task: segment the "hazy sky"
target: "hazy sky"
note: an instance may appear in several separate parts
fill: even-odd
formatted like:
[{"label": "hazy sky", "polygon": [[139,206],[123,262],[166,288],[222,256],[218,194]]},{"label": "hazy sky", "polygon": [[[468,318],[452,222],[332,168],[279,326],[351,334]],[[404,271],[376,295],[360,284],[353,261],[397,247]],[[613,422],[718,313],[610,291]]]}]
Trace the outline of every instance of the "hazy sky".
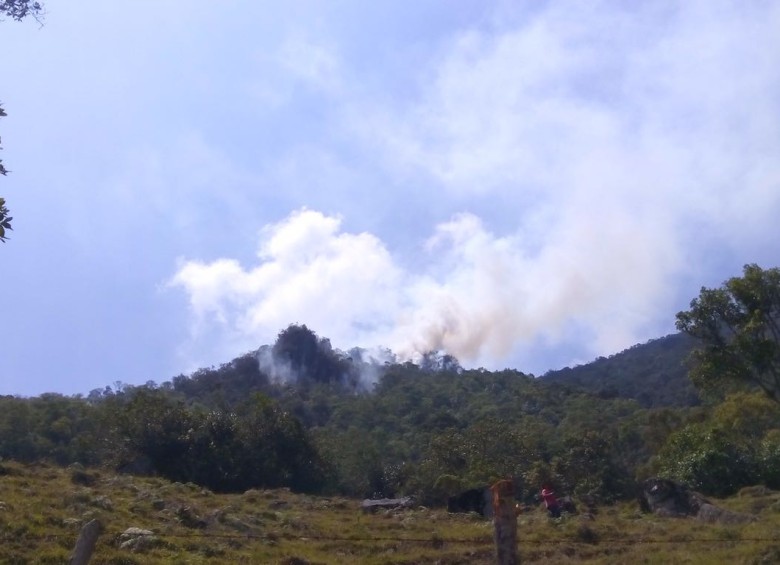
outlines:
[{"label": "hazy sky", "polygon": [[589,360],[674,331],[674,316],[705,286],[717,286],[751,262],[780,267],[780,2],[751,0],[569,2],[458,0],[287,2],[175,0],[47,1],[46,23],[0,21],[0,99],[9,116],[0,120],[4,164],[13,173],[0,180],[0,190],[14,217],[12,239],[0,247],[0,394],[81,393],[116,382],[162,382],[200,367],[217,366],[273,340],[289,323],[304,323],[338,348],[385,346],[407,356],[438,347],[456,355],[465,367],[512,368],[535,374]]}]

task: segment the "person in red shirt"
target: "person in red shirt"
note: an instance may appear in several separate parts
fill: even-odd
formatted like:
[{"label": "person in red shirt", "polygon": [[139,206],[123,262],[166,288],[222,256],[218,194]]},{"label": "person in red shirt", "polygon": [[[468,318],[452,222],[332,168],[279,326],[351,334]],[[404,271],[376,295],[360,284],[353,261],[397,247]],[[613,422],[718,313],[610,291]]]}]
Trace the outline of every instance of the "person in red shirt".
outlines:
[{"label": "person in red shirt", "polygon": [[542,489],[541,494],[548,512],[552,518],[559,518],[561,514],[560,507],[552,489],[549,485],[545,485]]}]

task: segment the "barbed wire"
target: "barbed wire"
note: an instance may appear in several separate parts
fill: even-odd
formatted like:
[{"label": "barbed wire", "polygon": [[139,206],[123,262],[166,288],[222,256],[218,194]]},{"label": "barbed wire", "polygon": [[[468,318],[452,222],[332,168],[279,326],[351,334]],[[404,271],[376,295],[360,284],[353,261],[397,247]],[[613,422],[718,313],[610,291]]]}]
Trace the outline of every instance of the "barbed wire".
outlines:
[{"label": "barbed wire", "polygon": [[[135,538],[145,537],[191,539],[199,538],[273,541],[277,542],[286,540],[309,541],[374,542],[391,542],[437,544],[462,544],[485,545],[494,543],[493,538],[447,538],[434,535],[430,537],[376,537],[309,535],[277,534],[266,535],[252,534],[209,533],[205,532],[176,533],[126,534],[122,531],[115,532],[102,532],[101,537],[119,538],[123,535]],[[652,544],[721,543],[752,543],[763,542],[780,543],[780,537],[722,537],[718,538],[710,537],[671,539],[625,537],[607,538],[599,537],[597,533],[593,540],[569,539],[525,539],[518,537],[518,545],[580,544],[585,545],[616,544],[635,544],[639,543]],[[75,534],[49,534],[27,535],[23,533],[13,533],[15,539],[36,540],[76,538]],[[6,540],[9,536],[0,536],[0,540]]]}]

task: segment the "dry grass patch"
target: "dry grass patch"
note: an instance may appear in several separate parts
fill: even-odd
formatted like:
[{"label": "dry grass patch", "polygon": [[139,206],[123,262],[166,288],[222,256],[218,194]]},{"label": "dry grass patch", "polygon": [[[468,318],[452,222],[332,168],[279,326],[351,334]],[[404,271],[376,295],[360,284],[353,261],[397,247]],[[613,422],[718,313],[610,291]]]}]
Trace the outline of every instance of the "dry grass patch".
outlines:
[{"label": "dry grass patch", "polygon": [[[3,462],[0,466],[0,543],[5,564],[66,563],[81,526],[96,517],[105,525],[92,563],[109,565],[197,564],[394,564],[493,564],[492,523],[474,515],[450,514],[443,510],[422,507],[364,515],[357,500],[299,495],[286,490],[251,490],[241,494],[218,495],[192,484],[171,483],[157,478],[118,476],[108,471]],[[552,521],[541,508],[519,515],[520,552],[524,563],[621,563],[652,564],[771,563],[780,560],[780,494],[757,488],[716,504],[735,511],[757,514],[760,520],[747,525],[711,525],[687,519],[666,519],[639,513],[635,504],[628,503],[602,509],[594,516],[568,516]],[[129,545],[123,534],[130,526],[151,532],[148,539]]]}]

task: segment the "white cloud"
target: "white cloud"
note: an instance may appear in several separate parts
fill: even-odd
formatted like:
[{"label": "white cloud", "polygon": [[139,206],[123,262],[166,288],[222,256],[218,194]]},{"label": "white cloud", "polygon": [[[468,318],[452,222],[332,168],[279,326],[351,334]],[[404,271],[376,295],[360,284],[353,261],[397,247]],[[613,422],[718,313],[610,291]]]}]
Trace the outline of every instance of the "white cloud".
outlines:
[{"label": "white cloud", "polygon": [[[436,226],[425,248],[427,267],[419,272],[405,271],[378,235],[343,233],[340,218],[305,209],[263,230],[258,266],[242,267],[227,260],[182,266],[173,283],[186,289],[198,315],[214,315],[228,331],[225,345],[231,352],[269,342],[278,330],[293,322],[305,323],[340,347],[383,345],[409,355],[441,347],[468,364],[539,369],[548,350],[569,347],[570,359],[609,354],[672,329],[674,310],[704,283],[695,271],[713,255],[734,255],[739,263],[756,260],[751,253],[775,239],[780,203],[780,103],[780,35],[780,8],[769,3],[688,2],[665,8],[650,5],[616,10],[612,3],[580,5],[553,2],[517,27],[460,33],[437,59],[419,62],[424,77],[414,99],[375,97],[338,87],[348,74],[333,50],[295,40],[281,50],[283,66],[308,84],[335,96],[345,131],[336,132],[375,150],[391,179],[409,179],[442,199],[442,208],[451,211],[455,201],[463,212]],[[503,207],[477,217],[468,211],[494,199]],[[515,216],[514,225],[499,235],[493,232],[495,219]],[[348,197],[333,205],[341,211],[350,206]],[[681,289],[679,282],[689,277],[695,286]]]},{"label": "white cloud", "polygon": [[265,112],[271,111],[277,114],[296,100],[296,93],[302,89],[307,89],[316,94],[335,96],[342,93],[344,78],[341,58],[335,45],[321,39],[316,40],[299,31],[288,31],[272,48],[264,44],[255,55],[246,90],[259,103],[258,110]]},{"label": "white cloud", "polygon": [[662,9],[649,5],[616,10],[613,3],[578,5],[555,2],[519,26],[495,31],[469,31],[454,38],[449,52],[431,66],[420,97],[401,108],[379,108],[360,130],[383,151],[391,170],[406,169],[405,176],[420,175],[465,205],[492,198],[514,204],[519,245],[512,259],[536,285],[525,294],[534,304],[519,317],[535,336],[554,331],[565,316],[588,330],[592,351],[608,353],[671,329],[675,304],[699,287],[680,290],[679,280],[698,277],[697,270],[714,255],[737,257],[737,264],[757,260],[754,254],[777,236],[776,219],[780,210],[780,66],[780,7],[772,3],[686,2]]},{"label": "white cloud", "polygon": [[295,78],[317,89],[328,92],[335,92],[340,88],[341,70],[340,59],[334,47],[321,42],[316,42],[308,38],[296,36],[290,36],[282,44],[276,57],[280,66]]},{"label": "white cloud", "polygon": [[[257,265],[244,269],[231,259],[222,259],[209,263],[191,261],[183,263],[169,284],[186,289],[196,321],[195,340],[221,339],[224,355],[255,348],[272,340],[276,333],[291,323],[304,323],[340,344],[358,345],[365,336],[376,332],[387,319],[387,313],[397,309],[396,301],[401,276],[381,242],[371,234],[350,234],[340,232],[340,219],[305,209],[294,213],[280,223],[266,227],[262,232]],[[216,321],[220,326],[217,332],[207,333],[211,321]]]},{"label": "white cloud", "polygon": [[[351,234],[340,231],[340,219],[303,209],[262,231],[258,265],[243,268],[234,260],[222,259],[209,263],[191,261],[183,263],[169,284],[187,291],[195,318],[193,337],[197,351],[216,338],[223,358],[272,342],[277,332],[291,323],[304,323],[342,348],[385,346],[410,359],[430,349],[444,349],[469,364],[497,367],[509,361],[511,354],[528,354],[524,350],[540,337],[557,344],[565,335],[567,326],[582,320],[597,320],[605,323],[593,329],[599,341],[592,351],[634,343],[625,340],[653,307],[658,294],[628,293],[623,290],[630,285],[660,283],[657,276],[642,269],[644,262],[631,259],[639,249],[594,264],[592,256],[575,263],[552,251],[537,259],[527,256],[517,236],[499,237],[486,230],[480,219],[463,213],[438,227],[426,247],[430,264],[426,273],[403,272],[379,239],[368,233]],[[622,293],[616,318],[615,294]],[[599,247],[599,240],[585,244]]]}]

